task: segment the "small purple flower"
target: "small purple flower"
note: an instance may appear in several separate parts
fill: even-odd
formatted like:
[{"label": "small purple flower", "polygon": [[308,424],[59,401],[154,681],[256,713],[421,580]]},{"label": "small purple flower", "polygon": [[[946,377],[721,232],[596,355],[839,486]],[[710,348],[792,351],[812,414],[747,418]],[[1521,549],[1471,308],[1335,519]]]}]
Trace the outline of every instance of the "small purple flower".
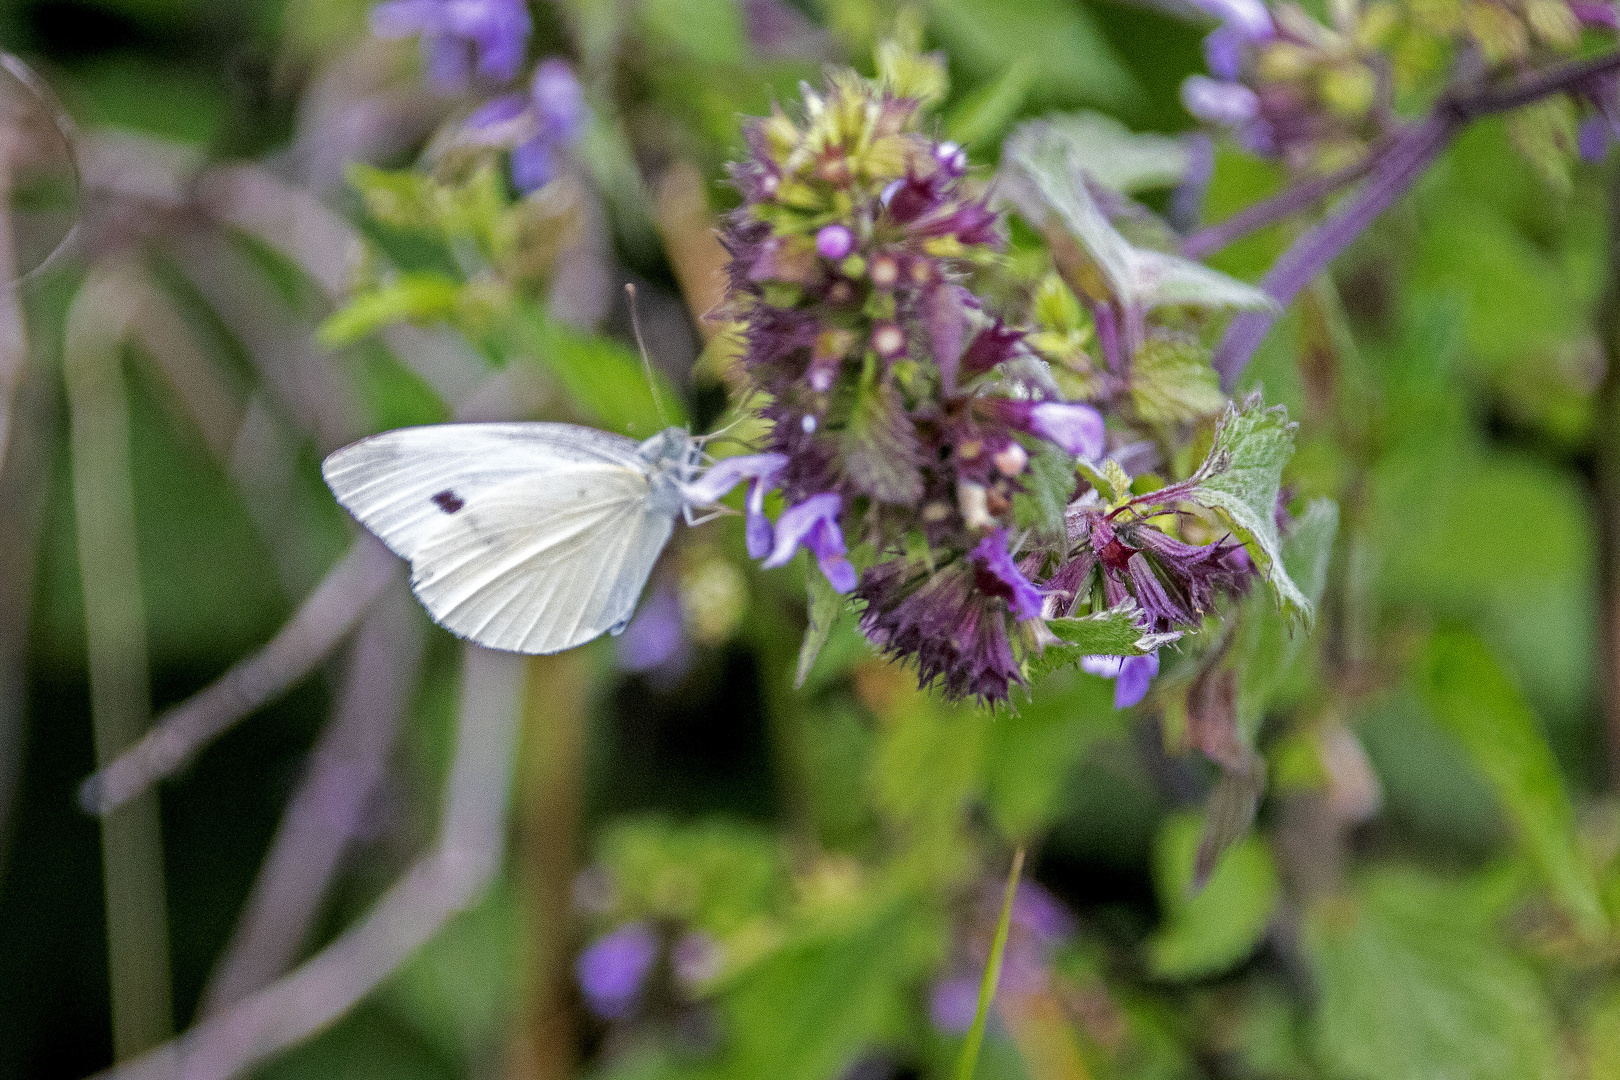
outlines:
[{"label": "small purple flower", "polygon": [[846,557],[847,549],[837,518],[842,508],[842,499],[836,492],[826,492],[806,499],[783,513],[776,524],[774,545],[769,557],[761,564],[766,568],[782,567],[791,559],[801,544],[811,551],[826,578],[839,593],[848,593],[855,589],[857,582],[855,570]]},{"label": "small purple flower", "polygon": [[979,989],[979,981],[969,976],[957,976],[936,983],[930,995],[930,1020],[935,1029],[945,1034],[956,1035],[964,1034],[971,1028],[977,1012]]},{"label": "small purple flower", "polygon": [[1159,668],[1159,659],[1156,651],[1150,655],[1125,657],[1104,655],[1083,656],[1080,667],[1088,673],[1116,680],[1114,705],[1116,709],[1128,708],[1137,704],[1145,697],[1152,679],[1157,675]]},{"label": "small purple flower", "polygon": [[940,143],[935,147],[934,154],[935,159],[952,177],[960,177],[966,172],[968,161],[965,150],[954,142],[946,141]]},{"label": "small purple flower", "polygon": [[1102,416],[1096,409],[1084,404],[1053,402],[1042,402],[1030,408],[1027,422],[1029,431],[1057,445],[1072,456],[1087,460],[1095,460],[1103,454],[1105,446],[1105,425]]},{"label": "small purple flower", "polygon": [[714,504],[741,481],[749,479],[753,481],[746,503],[746,534],[748,554],[753,559],[764,558],[774,545],[772,527],[764,512],[764,496],[788,461],[788,457],[780,452],[725,458],[682,489],[685,497],[692,502],[704,505]]},{"label": "small purple flower", "polygon": [[1023,621],[1040,617],[1043,598],[1041,592],[1021,572],[1008,551],[1006,528],[1001,528],[984,537],[970,555],[976,571],[976,586],[984,593],[1004,597],[1017,620]]},{"label": "small purple flower", "polygon": [[1074,917],[1063,904],[1046,889],[1037,883],[1025,881],[1018,886],[1011,913],[1012,922],[1029,932],[1044,948],[1061,944],[1073,936],[1076,926]]},{"label": "small purple flower", "polygon": [[830,224],[820,229],[816,237],[816,249],[821,256],[829,260],[838,261],[848,256],[855,246],[855,236],[849,228],[841,224]]},{"label": "small purple flower", "polygon": [[605,1019],[618,1019],[629,1013],[658,956],[659,940],[654,931],[643,922],[628,923],[597,939],[580,954],[576,967],[576,974],[587,1004],[595,1014]]},{"label": "small purple flower", "polygon": [[530,18],[525,0],[386,0],[371,9],[371,29],[376,37],[393,39],[419,35],[431,86],[445,94],[466,90],[475,74],[501,83],[514,77],[522,67],[531,29]]},{"label": "small purple flower", "polygon": [[1206,122],[1227,127],[1237,127],[1252,121],[1259,115],[1260,103],[1258,96],[1248,87],[1236,82],[1215,80],[1195,73],[1182,82],[1180,94],[1183,105],[1191,115]]}]

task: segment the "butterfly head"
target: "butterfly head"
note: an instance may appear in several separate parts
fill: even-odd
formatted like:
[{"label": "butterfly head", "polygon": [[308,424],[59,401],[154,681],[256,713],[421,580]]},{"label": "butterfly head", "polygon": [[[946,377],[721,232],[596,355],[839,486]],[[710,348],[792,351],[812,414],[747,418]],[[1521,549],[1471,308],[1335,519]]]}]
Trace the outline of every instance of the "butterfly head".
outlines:
[{"label": "butterfly head", "polygon": [[666,476],[679,483],[689,483],[702,468],[702,441],[683,428],[671,426],[644,441],[639,448],[640,455],[647,463],[650,474]]}]

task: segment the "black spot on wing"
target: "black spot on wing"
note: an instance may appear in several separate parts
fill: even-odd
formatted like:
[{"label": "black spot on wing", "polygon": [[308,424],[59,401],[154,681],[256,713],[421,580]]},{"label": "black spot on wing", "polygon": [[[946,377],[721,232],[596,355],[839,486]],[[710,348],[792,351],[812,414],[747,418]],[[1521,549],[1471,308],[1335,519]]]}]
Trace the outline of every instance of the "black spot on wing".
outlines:
[{"label": "black spot on wing", "polygon": [[431,501],[447,514],[454,514],[465,507],[465,501],[452,490],[447,489],[432,496]]}]

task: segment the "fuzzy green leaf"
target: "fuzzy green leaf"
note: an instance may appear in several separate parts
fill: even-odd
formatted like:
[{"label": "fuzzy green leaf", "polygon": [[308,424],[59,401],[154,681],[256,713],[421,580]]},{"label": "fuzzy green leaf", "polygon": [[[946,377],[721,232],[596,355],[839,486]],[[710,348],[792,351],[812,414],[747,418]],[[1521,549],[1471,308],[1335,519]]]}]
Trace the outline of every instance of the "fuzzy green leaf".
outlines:
[{"label": "fuzzy green leaf", "polygon": [[912,503],[921,498],[923,491],[922,479],[916,465],[919,450],[915,433],[895,389],[885,381],[864,381],[857,391],[847,426],[841,440],[845,472],[857,487],[879,501],[894,504]]},{"label": "fuzzy green leaf", "polygon": [[799,689],[804,686],[817,657],[830,636],[838,617],[843,610],[845,601],[820,572],[805,574],[808,599],[807,627],[798,656],[794,686]]},{"label": "fuzzy green leaf", "polygon": [[1131,368],[1131,402],[1137,415],[1148,424],[1170,426],[1184,424],[1220,412],[1228,400],[1220,390],[1218,376],[1210,365],[1208,350],[1192,340],[1170,337],[1150,337],[1138,350]]},{"label": "fuzzy green leaf", "polygon": [[1065,534],[1065,510],[1076,483],[1074,460],[1054,445],[1042,442],[1040,449],[1031,456],[1026,472],[1020,478],[1026,490],[1013,498],[1013,511],[1016,525],[1021,529],[1033,529],[1042,537],[1061,539]]},{"label": "fuzzy green leaf", "polygon": [[1274,517],[1282,472],[1293,453],[1296,426],[1288,421],[1283,407],[1267,408],[1257,393],[1239,405],[1230,405],[1217,427],[1209,454],[1188,482],[1187,500],[1221,513],[1254,556],[1258,567],[1268,578],[1281,607],[1309,627],[1314,618],[1314,604],[1292,579],[1281,557],[1281,542]]},{"label": "fuzzy green leaf", "polygon": [[393,324],[403,322],[421,323],[450,319],[457,311],[462,291],[460,284],[447,276],[426,272],[405,274],[373,291],[361,294],[326,319],[318,329],[319,340],[326,346],[335,348],[351,344]]},{"label": "fuzzy green leaf", "polygon": [[1185,141],[1164,135],[1133,132],[1118,120],[1100,113],[1083,111],[1045,117],[1052,137],[1062,139],[1075,151],[1089,176],[1104,187],[1126,194],[1179,184],[1186,175],[1189,159]]},{"label": "fuzzy green leaf", "polygon": [[1126,601],[1102,612],[1086,616],[1049,619],[1045,624],[1060,640],[1028,659],[1029,673],[1032,677],[1046,674],[1072,664],[1089,655],[1137,656],[1150,654],[1160,647],[1181,638],[1179,632],[1160,634],[1147,633],[1139,625],[1140,611],[1133,603]]}]

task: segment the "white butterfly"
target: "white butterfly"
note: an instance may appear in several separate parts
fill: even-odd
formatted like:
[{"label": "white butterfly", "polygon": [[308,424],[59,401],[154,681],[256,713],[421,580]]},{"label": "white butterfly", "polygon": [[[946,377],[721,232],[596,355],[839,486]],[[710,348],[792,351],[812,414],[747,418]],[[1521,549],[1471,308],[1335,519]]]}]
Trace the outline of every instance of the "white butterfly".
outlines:
[{"label": "white butterfly", "polygon": [[450,423],[393,430],[363,439],[326,457],[321,471],[340,503],[392,550],[412,563],[412,589],[436,621],[457,635],[491,648],[526,653],[554,653],[624,628],[679,513],[691,518],[692,501],[682,491],[702,467],[701,440],[679,428],[669,428],[643,442],[568,423]]}]

